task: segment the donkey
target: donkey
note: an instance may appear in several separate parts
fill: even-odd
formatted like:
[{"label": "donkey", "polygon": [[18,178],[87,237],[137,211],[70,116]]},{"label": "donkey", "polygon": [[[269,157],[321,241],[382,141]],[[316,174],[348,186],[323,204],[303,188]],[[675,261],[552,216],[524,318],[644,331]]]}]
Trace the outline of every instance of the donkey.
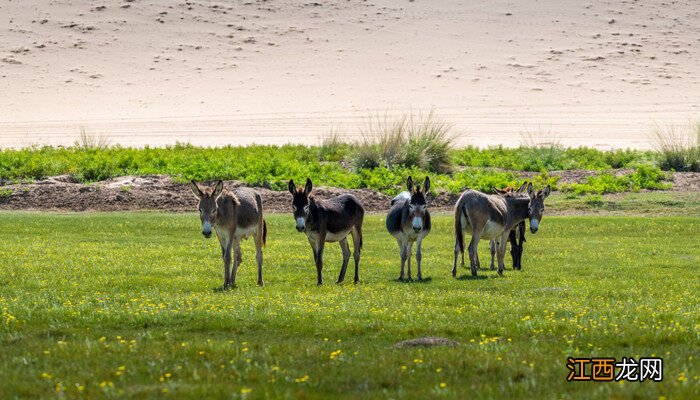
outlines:
[{"label": "donkey", "polygon": [[[211,238],[212,226],[216,232],[221,247],[224,266],[224,289],[235,286],[238,267],[242,262],[240,243],[241,239],[254,238],[256,249],[256,258],[258,270],[258,285],[263,286],[262,266],[263,262],[262,247],[266,244],[267,234],[267,225],[263,217],[262,199],[259,193],[249,188],[237,188],[233,191],[224,190],[223,183],[220,179],[213,189],[201,189],[193,179],[190,188],[199,201],[198,207],[202,226],[202,233],[205,238]],[[235,258],[231,272],[229,272],[233,250]]]},{"label": "donkey", "polygon": [[386,227],[390,234],[396,238],[399,247],[401,262],[400,281],[404,281],[404,266],[408,260],[408,280],[412,281],[410,261],[413,243],[417,243],[416,255],[418,280],[422,280],[421,264],[422,258],[421,246],[423,238],[430,234],[431,224],[430,214],[428,210],[425,195],[430,187],[430,180],[426,176],[422,190],[419,184],[414,188],[412,179],[409,175],[407,182],[408,192],[402,192],[392,200],[392,206],[386,217]]},{"label": "donkey", "polygon": [[[521,270],[521,261],[523,249],[523,243],[526,241],[525,236],[525,221],[523,220],[511,230],[508,239],[510,243],[511,247],[510,251],[514,270]],[[524,182],[517,190],[512,187],[507,187],[503,189],[493,188],[496,193],[502,196],[513,196],[524,195],[527,189],[527,182]],[[490,243],[491,258],[490,269],[494,270],[494,264],[496,249],[496,240],[491,240]]]},{"label": "donkey", "polygon": [[455,208],[455,236],[454,261],[452,273],[456,277],[457,267],[457,258],[461,252],[463,263],[464,245],[463,231],[470,229],[472,238],[468,249],[472,276],[476,276],[479,265],[478,251],[477,250],[479,241],[482,237],[486,239],[499,239],[499,245],[497,250],[498,264],[498,272],[501,276],[504,268],[503,257],[504,259],[506,240],[512,229],[522,221],[529,218],[530,222],[530,231],[534,234],[538,231],[544,210],[544,201],[551,192],[550,186],[535,192],[531,183],[527,185],[528,197],[504,197],[497,195],[489,195],[470,189],[464,192],[460,197]]},{"label": "donkey", "polygon": [[359,283],[359,265],[362,246],[362,227],[364,215],[364,208],[359,200],[351,194],[344,194],[325,200],[317,200],[310,195],[313,188],[311,179],[307,178],[305,187],[297,190],[293,180],[289,181],[288,188],[293,197],[292,202],[293,214],[296,220],[296,231],[305,233],[312,248],[317,272],[317,284],[322,286],[323,251],[326,242],[339,242],[343,255],[343,262],[337,282],[339,284],[344,281],[350,256],[350,251],[347,239],[348,235],[352,236],[354,251],[353,255],[355,268],[354,283]]}]

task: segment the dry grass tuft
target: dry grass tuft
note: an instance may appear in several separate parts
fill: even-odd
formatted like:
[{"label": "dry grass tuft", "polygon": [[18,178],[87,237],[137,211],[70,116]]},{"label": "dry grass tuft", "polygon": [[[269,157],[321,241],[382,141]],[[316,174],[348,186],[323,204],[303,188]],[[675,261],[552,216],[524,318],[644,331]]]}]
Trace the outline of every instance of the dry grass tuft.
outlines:
[{"label": "dry grass tuft", "polygon": [[661,157],[659,163],[661,168],[665,170],[686,171],[700,172],[700,123],[690,124],[686,127],[681,128],[671,125],[665,127],[657,126],[652,140]]}]

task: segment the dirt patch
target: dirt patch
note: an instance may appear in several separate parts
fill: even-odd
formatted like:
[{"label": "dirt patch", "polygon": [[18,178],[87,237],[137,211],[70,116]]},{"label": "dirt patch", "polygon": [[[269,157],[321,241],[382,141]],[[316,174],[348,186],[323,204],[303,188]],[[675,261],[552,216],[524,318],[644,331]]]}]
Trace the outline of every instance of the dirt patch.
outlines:
[{"label": "dirt patch", "polygon": [[[175,182],[169,176],[126,176],[91,184],[78,183],[71,176],[63,175],[32,183],[13,184],[0,186],[0,210],[70,211],[115,211],[156,210],[173,212],[196,211],[196,200],[191,192],[188,184]],[[367,189],[355,189],[349,190],[337,188],[318,187],[313,190],[316,197],[323,199],[346,193],[352,193],[362,202],[368,212],[383,212],[388,209],[391,198],[381,193]],[[291,212],[290,197],[288,191],[275,191],[263,188],[257,188],[263,197],[264,210],[271,212]],[[678,172],[673,174],[673,191],[700,191],[700,173],[682,173]],[[448,210],[452,208],[460,195],[443,192],[429,199],[432,210]],[[563,176],[559,182],[579,182],[597,172],[591,171],[564,171],[551,174]],[[225,187],[230,188],[241,186],[239,181],[225,181]],[[528,174],[523,172],[523,179],[527,179]],[[620,174],[626,173],[621,169]]]},{"label": "dirt patch", "polygon": [[[0,195],[0,209],[9,210],[74,211],[117,211],[140,210],[157,210],[175,212],[196,211],[196,200],[187,184],[176,182],[166,176],[133,176],[121,177],[88,185],[75,182],[70,176],[59,176],[28,184],[17,184],[2,186],[4,194]],[[375,191],[365,189],[351,190],[319,187],[314,189],[315,195],[320,198],[326,198],[349,192],[358,197],[368,211],[386,210],[391,198]],[[265,210],[272,212],[291,212],[291,195],[285,191],[274,191],[262,188],[255,188],[261,193]],[[226,180],[225,187],[230,188],[241,186],[240,182]]]},{"label": "dirt patch", "polygon": [[394,347],[397,348],[422,347],[447,346],[451,347],[458,346],[459,342],[447,338],[437,337],[421,337],[402,341],[395,344]]},{"label": "dirt patch", "polygon": [[672,186],[671,190],[676,191],[688,191],[693,192],[700,191],[700,172],[675,172],[672,176]]}]

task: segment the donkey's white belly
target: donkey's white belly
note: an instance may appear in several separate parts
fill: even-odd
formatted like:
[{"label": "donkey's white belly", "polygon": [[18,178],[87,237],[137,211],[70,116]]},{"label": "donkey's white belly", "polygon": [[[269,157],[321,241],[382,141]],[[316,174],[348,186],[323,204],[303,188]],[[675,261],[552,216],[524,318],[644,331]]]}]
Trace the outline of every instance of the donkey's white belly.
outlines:
[{"label": "donkey's white belly", "polygon": [[258,226],[256,225],[253,225],[245,228],[240,226],[236,227],[236,229],[234,233],[234,237],[243,239],[247,239],[247,238],[256,234]]},{"label": "donkey's white belly", "polygon": [[489,220],[485,225],[483,230],[481,234],[481,238],[490,240],[495,239],[499,237],[503,234],[504,230],[504,226],[493,221]]},{"label": "donkey's white belly", "polygon": [[[349,231],[335,233],[327,232],[325,241],[328,242],[337,242],[347,237],[349,234],[351,230],[347,230]],[[307,230],[307,236],[315,242],[318,242],[318,233],[316,232],[308,232]]]}]

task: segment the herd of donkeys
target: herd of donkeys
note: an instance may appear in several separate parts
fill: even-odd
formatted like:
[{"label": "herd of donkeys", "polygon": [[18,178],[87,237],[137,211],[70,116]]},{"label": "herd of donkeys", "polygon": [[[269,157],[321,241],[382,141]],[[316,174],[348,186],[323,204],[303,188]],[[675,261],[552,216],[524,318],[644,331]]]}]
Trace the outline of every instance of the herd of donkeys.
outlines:
[{"label": "herd of donkeys", "polygon": [[[550,187],[535,191],[532,184],[527,182],[518,188],[495,189],[497,193],[492,195],[469,189],[462,193],[455,206],[455,242],[452,275],[456,277],[458,257],[461,253],[461,265],[464,266],[464,232],[468,231],[472,238],[468,248],[471,273],[475,277],[480,266],[477,249],[480,239],[491,240],[491,269],[494,269],[494,253],[497,257],[499,275],[503,272],[506,243],[510,242],[514,269],[520,269],[526,223],[529,219],[530,231],[536,233],[544,212],[544,201],[550,193]],[[240,245],[241,240],[252,237],[255,242],[259,285],[263,285],[262,267],[263,261],[262,249],[267,239],[267,225],[263,217],[262,196],[251,188],[241,187],[226,191],[221,180],[212,188],[202,188],[193,180],[190,187],[197,198],[203,234],[208,239],[215,230],[221,247],[224,266],[224,288],[234,287],[238,268],[242,261]],[[328,199],[316,199],[312,194],[312,181],[307,178],[304,188],[297,188],[293,180],[287,185],[292,196],[292,208],[298,232],[304,232],[312,248],[317,272],[317,284],[322,285],[323,252],[326,242],[339,242],[343,255],[343,261],[337,284],[344,281],[351,254],[347,238],[352,237],[355,273],[353,282],[358,283],[360,256],[363,243],[362,232],[364,209],[360,201],[351,194],[344,194]],[[411,279],[411,259],[413,244],[416,244],[417,279],[423,280],[421,268],[422,254],[421,247],[423,239],[431,232],[431,222],[426,196],[431,183],[427,176],[422,186],[415,185],[410,176],[407,180],[407,191],[401,193],[393,199],[386,220],[387,231],[396,239],[400,251],[401,267],[399,280]]]}]

